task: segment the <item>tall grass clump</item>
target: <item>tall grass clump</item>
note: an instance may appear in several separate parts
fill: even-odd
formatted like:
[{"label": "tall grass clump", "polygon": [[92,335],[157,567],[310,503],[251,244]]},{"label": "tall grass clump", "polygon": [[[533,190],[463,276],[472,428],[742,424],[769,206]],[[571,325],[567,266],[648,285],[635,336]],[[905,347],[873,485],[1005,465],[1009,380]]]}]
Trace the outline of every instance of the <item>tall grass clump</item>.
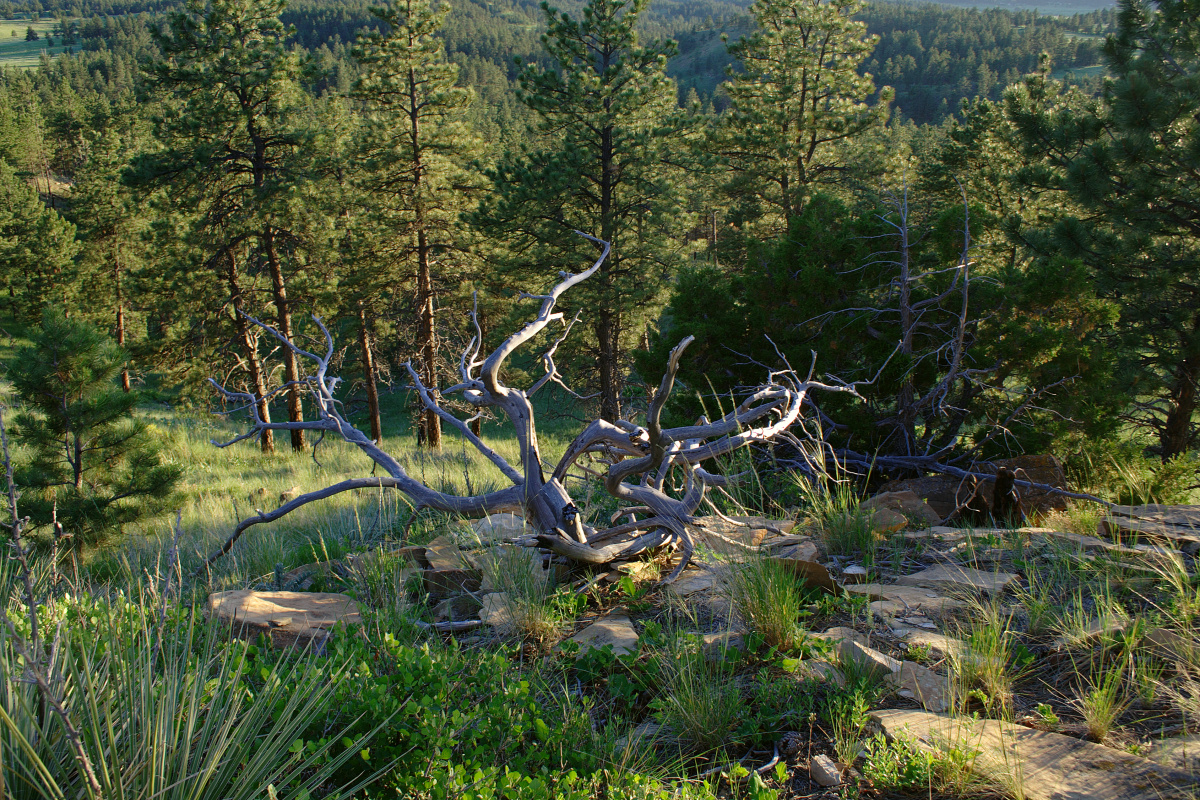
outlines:
[{"label": "tall grass clump", "polygon": [[786,562],[754,553],[740,562],[731,564],[726,581],[727,591],[737,613],[750,628],[761,636],[767,645],[786,651],[799,644],[804,635],[799,626],[800,613],[806,600],[805,593]]},{"label": "tall grass clump", "polygon": [[498,597],[498,609],[504,619],[496,628],[501,634],[528,641],[545,642],[557,636],[563,621],[554,601],[555,587],[554,572],[543,568],[541,555],[537,550],[507,546],[495,548],[478,558],[486,583]]},{"label": "tall grass clump", "polygon": [[815,523],[820,541],[827,554],[861,557],[866,564],[873,564],[878,544],[872,512],[861,509],[850,474],[834,460],[829,469],[821,448],[814,448],[807,456],[814,468],[815,478],[800,472],[795,473],[794,479],[807,505],[809,515]]},{"label": "tall grass clump", "polygon": [[978,600],[972,604],[964,627],[959,632],[960,646],[949,652],[952,674],[951,686],[957,703],[965,707],[973,700],[979,702],[990,711],[1008,715],[1011,711],[1014,683],[1028,668],[1028,664],[1016,664],[1014,648],[1013,612],[1003,608],[997,598]]},{"label": "tall grass clump", "polygon": [[710,664],[694,642],[679,638],[674,645],[659,655],[660,672],[667,690],[656,702],[659,720],[675,735],[685,753],[702,754],[714,752],[729,742],[730,734],[737,726],[745,710],[737,684],[725,672],[721,663]]},{"label": "tall grass clump", "polygon": [[1098,665],[1084,685],[1077,687],[1075,705],[1083,717],[1088,738],[1097,743],[1103,743],[1112,731],[1120,717],[1129,706],[1129,701],[1124,690],[1123,670],[1118,667],[1104,668]]}]

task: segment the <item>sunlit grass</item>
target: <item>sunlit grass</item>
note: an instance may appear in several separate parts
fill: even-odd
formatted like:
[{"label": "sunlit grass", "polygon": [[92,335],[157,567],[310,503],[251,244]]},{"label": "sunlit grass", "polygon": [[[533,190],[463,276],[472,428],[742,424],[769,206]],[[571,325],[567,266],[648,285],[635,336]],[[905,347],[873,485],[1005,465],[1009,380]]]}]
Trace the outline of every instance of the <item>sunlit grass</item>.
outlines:
[{"label": "sunlit grass", "polygon": [[[293,453],[285,437],[277,437],[275,454],[262,454],[255,439],[219,449],[212,441],[226,441],[244,430],[236,419],[143,408],[142,416],[154,425],[167,461],[183,466],[182,536],[178,544],[183,571],[194,570],[225,541],[238,519],[277,507],[284,492],[306,492],[349,478],[381,474],[364,454],[342,441],[329,436],[305,453]],[[336,556],[400,535],[411,517],[411,505],[402,493],[392,490],[366,490],[337,496],[302,507],[281,520],[247,530],[229,554],[213,566],[211,584],[218,588],[252,584],[271,575],[279,564],[286,570],[313,561],[322,549]],[[440,452],[418,448],[406,426],[395,424],[395,418],[408,419],[403,396],[394,395],[385,410],[393,424],[385,427],[383,446],[411,476],[439,490],[456,494],[480,493],[510,485],[507,477],[452,430],[446,430]],[[171,544],[174,513],[148,521],[88,560],[87,567],[97,579],[117,578],[127,571],[139,575]],[[551,462],[563,452],[576,431],[572,423],[556,421],[539,429],[542,458]],[[518,443],[507,425],[496,423],[483,427],[486,443],[512,463],[518,463]],[[440,522],[435,514],[408,531],[418,539]]]}]

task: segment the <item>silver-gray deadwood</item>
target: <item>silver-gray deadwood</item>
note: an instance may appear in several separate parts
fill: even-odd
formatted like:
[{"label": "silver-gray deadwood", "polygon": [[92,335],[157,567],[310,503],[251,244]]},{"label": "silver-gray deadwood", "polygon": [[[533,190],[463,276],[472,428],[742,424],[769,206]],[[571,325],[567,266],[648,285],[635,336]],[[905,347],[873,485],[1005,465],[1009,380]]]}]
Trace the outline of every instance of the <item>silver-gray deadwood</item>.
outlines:
[{"label": "silver-gray deadwood", "polygon": [[[578,274],[560,273],[561,281],[545,295],[521,295],[542,302],[537,316],[481,358],[482,338],[475,318],[476,334],[458,360],[459,383],[440,391],[424,384],[411,364],[405,365],[424,406],[454,428],[513,483],[509,487],[473,496],[450,495],[433,489],[408,475],[397,461],[346,419],[334,395],[340,381],[326,373],[334,353],[333,339],[319,318],[314,318],[328,344],[324,356],[301,349],[269,325],[249,318],[316,369],[300,382],[309,393],[316,411],[315,419],[293,422],[271,422],[260,417],[254,396],[213,384],[227,400],[238,402],[251,416],[253,428],[219,447],[257,436],[264,430],[309,430],[334,433],[363,451],[387,476],[353,478],[297,497],[268,513],[261,512],[240,522],[223,546],[207,560],[201,572],[227,552],[245,529],[275,520],[308,503],[355,489],[394,487],[405,494],[417,509],[428,508],[468,517],[507,511],[523,514],[536,533],[522,541],[579,562],[604,563],[667,545],[678,546],[682,555],[668,580],[676,578],[692,557],[696,545],[690,527],[709,487],[725,485],[731,478],[706,470],[702,465],[752,444],[772,441],[798,422],[809,389],[855,393],[854,386],[813,382],[811,373],[802,381],[792,369],[775,371],[738,406],[718,420],[664,430],[659,419],[674,383],[682,354],[694,337],[687,337],[671,352],[667,371],[650,402],[644,426],[627,420],[591,422],[567,449],[547,478],[538,443],[532,397],[551,381],[565,386],[553,356],[574,323],[553,309],[561,295],[597,272],[609,253],[610,244],[580,233],[603,250],[591,268]],[[439,397],[455,395],[477,409],[500,408],[514,426],[521,461],[512,465],[470,429],[470,425],[440,406]],[[602,529],[585,525],[564,485],[569,471],[576,466],[602,479],[605,489],[625,506],[611,521],[629,517],[627,522]],[[503,385],[500,375],[504,360],[556,321],[565,328],[542,357],[545,373],[527,391]],[[588,458],[591,468],[578,464]]]}]

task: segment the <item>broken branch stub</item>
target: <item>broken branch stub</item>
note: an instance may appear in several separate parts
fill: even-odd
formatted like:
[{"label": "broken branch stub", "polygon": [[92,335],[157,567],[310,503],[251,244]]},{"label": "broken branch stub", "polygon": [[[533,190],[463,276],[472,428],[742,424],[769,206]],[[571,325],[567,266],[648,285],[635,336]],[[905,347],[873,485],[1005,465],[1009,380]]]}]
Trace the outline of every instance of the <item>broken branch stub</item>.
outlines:
[{"label": "broken branch stub", "polygon": [[[751,444],[769,442],[784,433],[799,419],[807,392],[812,388],[856,394],[854,385],[828,385],[803,379],[790,369],[770,373],[738,406],[719,419],[677,428],[662,428],[660,415],[676,378],[680,359],[693,337],[687,337],[672,352],[666,373],[650,402],[645,427],[628,420],[590,422],[547,476],[538,441],[534,410],[529,396],[548,382],[562,383],[552,356],[566,334],[555,339],[542,359],[546,372],[528,391],[505,385],[500,377],[505,360],[556,321],[571,326],[554,307],[564,292],[595,274],[609,255],[610,244],[580,233],[602,249],[598,258],[585,272],[567,274],[547,294],[528,296],[542,302],[535,317],[482,358],[479,328],[459,360],[459,383],[443,389],[427,386],[409,364],[408,373],[424,406],[450,424],[511,482],[511,486],[472,496],[449,495],[408,476],[399,461],[350,423],[333,395],[340,382],[327,374],[334,349],[331,335],[319,318],[314,318],[327,343],[325,355],[302,350],[269,325],[252,320],[310,365],[311,373],[298,383],[310,394],[316,413],[313,419],[280,423],[262,418],[252,395],[213,384],[226,400],[242,403],[251,418],[253,428],[220,447],[272,430],[310,430],[333,433],[358,448],[387,476],[352,479],[299,496],[269,514],[261,512],[239,523],[226,543],[207,560],[201,572],[224,554],[251,526],[275,520],[306,504],[346,491],[365,488],[394,488],[405,494],[418,510],[427,508],[468,517],[507,511],[522,513],[536,534],[522,540],[578,562],[604,563],[670,544],[678,547],[682,555],[668,581],[680,574],[696,548],[690,527],[709,487],[723,485],[727,479],[701,466]],[[585,525],[565,485],[568,473],[574,468],[601,476],[606,490],[628,509],[628,522],[599,529]],[[500,409],[512,423],[520,460],[511,463],[438,403],[440,397],[456,396],[477,409]]]}]

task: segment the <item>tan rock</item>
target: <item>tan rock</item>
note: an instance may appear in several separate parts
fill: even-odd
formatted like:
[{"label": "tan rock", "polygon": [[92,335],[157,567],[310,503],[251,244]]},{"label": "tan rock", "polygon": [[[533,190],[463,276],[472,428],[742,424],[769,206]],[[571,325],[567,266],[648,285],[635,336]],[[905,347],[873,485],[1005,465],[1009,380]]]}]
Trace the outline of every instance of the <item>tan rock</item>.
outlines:
[{"label": "tan rock", "polygon": [[821,681],[827,681],[839,687],[844,685],[845,679],[841,672],[834,664],[822,659],[811,659],[798,662],[796,673],[799,678]]},{"label": "tan rock", "polygon": [[745,650],[744,630],[727,630],[702,635],[702,651],[707,662],[718,661],[725,657],[729,651],[741,652]]},{"label": "tan rock", "polygon": [[909,520],[903,513],[889,508],[875,508],[865,510],[870,522],[873,531],[879,534],[891,533],[900,531],[909,526]]},{"label": "tan rock", "polygon": [[1123,617],[1108,616],[1092,619],[1083,630],[1074,632],[1070,636],[1064,635],[1055,639],[1051,646],[1053,650],[1059,651],[1072,647],[1087,645],[1105,636],[1112,636],[1123,631],[1128,627],[1129,621]]},{"label": "tan rock", "polygon": [[1111,539],[1125,543],[1140,542],[1155,542],[1168,545],[1189,554],[1195,554],[1200,548],[1200,505],[1170,505],[1151,504],[1140,506],[1114,506],[1108,509],[1107,516],[1099,522],[1097,536],[1103,539]]},{"label": "tan rock", "polygon": [[987,572],[954,564],[939,564],[917,573],[899,578],[896,584],[954,591],[997,593],[1016,580],[1017,576],[1001,571]]},{"label": "tan rock", "polygon": [[450,595],[477,591],[481,588],[482,576],[479,570],[473,569],[429,569],[422,572],[425,592],[435,599],[446,597]]},{"label": "tan rock", "polygon": [[817,587],[833,595],[839,595],[842,587],[832,579],[826,567],[815,560],[811,560],[796,558],[779,558],[780,563],[788,567],[797,578],[804,584]]},{"label": "tan rock", "polygon": [[1190,734],[1181,736],[1164,739],[1154,742],[1150,754],[1150,758],[1157,763],[1178,769],[1193,776],[1200,780],[1200,734]]},{"label": "tan rock", "polygon": [[459,621],[476,616],[480,606],[479,602],[468,595],[460,595],[443,600],[436,605],[433,611],[436,621]]},{"label": "tan rock", "polygon": [[425,562],[433,569],[443,570],[448,569],[460,569],[467,565],[466,559],[454,538],[449,535],[443,535],[436,538],[425,547]]},{"label": "tan rock", "polygon": [[694,529],[698,543],[703,544],[716,553],[724,555],[743,555],[746,551],[741,545],[756,547],[762,544],[774,532],[763,525],[775,525],[761,518],[744,518],[730,522],[714,516],[696,518]]},{"label": "tan rock", "polygon": [[841,784],[841,770],[838,766],[829,756],[822,754],[813,758],[810,763],[810,778],[820,786],[828,788],[837,786]]},{"label": "tan rock", "polygon": [[908,520],[911,525],[936,525],[942,521],[942,517],[915,493],[911,491],[897,491],[893,492],[881,492],[860,504],[859,508],[864,510],[887,509],[898,512]]},{"label": "tan rock", "polygon": [[581,646],[580,654],[591,648],[601,649],[606,645],[612,645],[614,654],[623,655],[637,652],[639,638],[629,617],[619,612],[613,612],[593,622],[570,639]]},{"label": "tan rock", "polygon": [[1200,636],[1193,633],[1189,636],[1185,636],[1175,631],[1166,628],[1158,627],[1148,631],[1142,641],[1142,646],[1150,648],[1152,652],[1160,657],[1169,659],[1182,657],[1192,661],[1200,650]]},{"label": "tan rock", "polygon": [[854,594],[863,594],[872,598],[870,605],[871,612],[884,616],[891,616],[919,611],[934,613],[940,613],[965,607],[965,602],[961,599],[943,596],[932,590],[910,586],[873,584],[848,585],[843,588],[848,592]]},{"label": "tan rock", "polygon": [[795,539],[782,544],[778,548],[773,548],[768,552],[773,558],[809,561],[816,561],[820,556],[820,550],[811,537],[789,537]]},{"label": "tan rock", "polygon": [[892,629],[894,633],[902,639],[908,647],[921,646],[927,647],[932,651],[945,656],[952,656],[960,652],[963,645],[961,641],[944,635],[938,632],[925,629],[903,627]]},{"label": "tan rock", "polygon": [[921,703],[923,707],[932,712],[945,712],[951,708],[951,693],[948,678],[939,674],[928,668],[910,661],[904,661],[898,677],[898,694]]},{"label": "tan rock", "polygon": [[352,626],[360,624],[362,620],[358,605],[354,600],[343,594],[281,591],[277,592],[262,592],[246,590],[237,590],[214,593],[208,599],[208,614],[230,626],[235,637],[251,639],[262,633],[277,647],[320,645],[325,642],[332,627],[340,621]]},{"label": "tan rock", "polygon": [[472,521],[471,528],[481,542],[489,543],[524,535],[530,532],[524,517],[508,512],[504,512],[491,515],[485,518]]},{"label": "tan rock", "polygon": [[484,623],[501,630],[511,627],[514,621],[510,599],[507,593],[497,592],[483,595],[481,608],[479,610],[479,617]]},{"label": "tan rock", "polygon": [[917,541],[924,541],[929,540],[949,543],[961,541],[966,538],[967,534],[965,530],[947,526],[934,525],[929,528],[917,531],[907,531],[901,534],[906,539]]},{"label": "tan rock", "polygon": [[664,726],[657,722],[647,721],[638,725],[629,735],[620,737],[615,740],[615,744],[618,749],[630,749],[648,744],[652,744],[665,736]]},{"label": "tan rock", "polygon": [[864,646],[868,646],[868,640],[866,636],[853,628],[839,626],[830,628],[823,632],[811,634],[813,637],[823,639],[835,644],[839,644],[845,641],[855,642]]},{"label": "tan rock", "polygon": [[972,768],[996,781],[1013,793],[1031,800],[1159,800],[1192,797],[1196,789],[1196,782],[1187,774],[1117,750],[1059,734],[1025,728],[1019,725],[993,720],[956,719],[925,711],[884,710],[871,713],[872,719],[890,739],[901,735],[930,751],[950,747],[979,753]]},{"label": "tan rock", "polygon": [[669,593],[678,597],[684,597],[701,592],[710,591],[721,582],[721,575],[715,570],[702,567],[692,569],[686,569],[668,588]]}]

